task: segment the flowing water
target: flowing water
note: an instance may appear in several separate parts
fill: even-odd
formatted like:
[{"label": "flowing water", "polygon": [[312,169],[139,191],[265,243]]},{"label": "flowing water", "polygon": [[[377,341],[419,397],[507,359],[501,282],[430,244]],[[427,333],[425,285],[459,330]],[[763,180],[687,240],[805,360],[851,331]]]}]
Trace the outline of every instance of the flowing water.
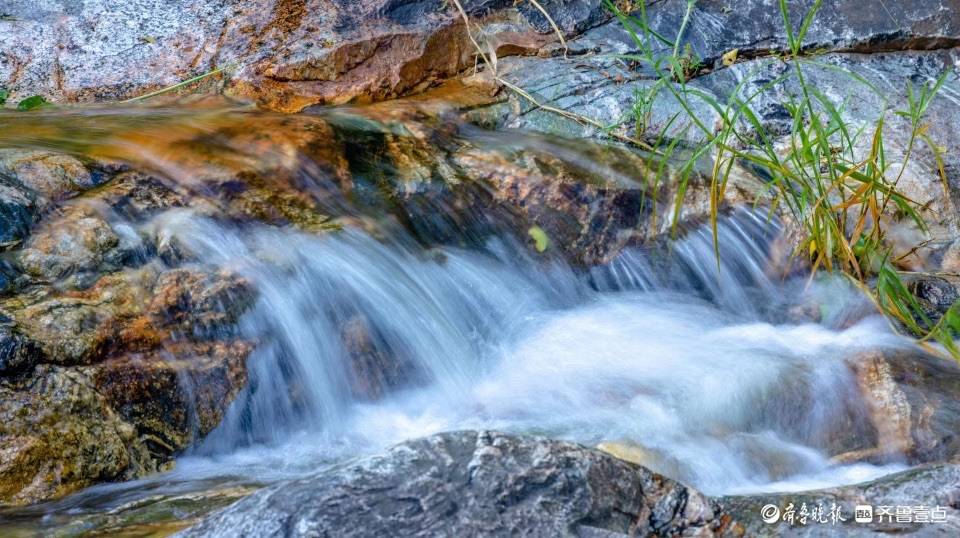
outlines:
[{"label": "flowing water", "polygon": [[[638,456],[645,464],[711,494],[793,490],[862,481],[902,468],[895,465],[835,464],[836,441],[864,416],[864,404],[844,359],[869,348],[906,346],[842,277],[780,276],[770,268],[779,227],[763,213],[739,209],[720,220],[720,264],[708,228],[696,228],[671,245],[631,245],[604,263],[586,269],[530,247],[525,235],[493,217],[470,215],[470,232],[463,232],[461,215],[446,205],[425,205],[407,222],[369,226],[383,206],[358,177],[374,172],[354,164],[350,196],[322,161],[296,154],[274,155],[212,136],[207,150],[255,160],[272,159],[295,171],[297,188],[320,193],[321,206],[342,226],[320,232],[219,217],[210,208],[177,208],[128,225],[189,252],[196,263],[230,269],[247,277],[259,291],[256,305],[241,319],[241,335],[259,344],[247,364],[250,381],[213,433],[181,456],[174,471],[135,482],[94,487],[66,499],[24,510],[22,518],[55,528],[138,504],[146,498],[272,482],[304,475],[411,438],[445,430],[484,428],[541,434],[596,445],[602,443]],[[186,116],[141,111],[150,122],[130,121],[131,113],[110,113],[131,124],[83,116],[68,134],[36,122],[33,136],[0,136],[0,143],[69,149],[85,136],[83,151],[151,168],[178,185],[192,185],[200,161],[155,140],[158,132],[212,133],[232,114],[249,119],[249,112],[216,111]],[[566,159],[588,159],[590,154],[549,138],[519,133],[494,133],[461,128],[455,142],[493,150],[548,149]],[[630,182],[625,171],[587,160],[580,165]],[[416,217],[430,223],[427,241]],[[194,194],[215,197],[193,184]],[[336,111],[341,120],[357,111]],[[389,166],[378,173],[401,173]]]}]

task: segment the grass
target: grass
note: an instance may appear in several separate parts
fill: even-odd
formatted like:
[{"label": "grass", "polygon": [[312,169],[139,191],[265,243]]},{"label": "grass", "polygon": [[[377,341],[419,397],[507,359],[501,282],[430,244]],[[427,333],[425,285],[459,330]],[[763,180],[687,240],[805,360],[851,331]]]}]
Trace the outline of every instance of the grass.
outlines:
[{"label": "grass", "polygon": [[[697,0],[688,0],[680,30],[672,42],[650,28],[643,2],[633,15],[625,13],[612,3],[606,5],[629,32],[640,53],[623,58],[652,67],[658,79],[651,91],[670,93],[704,141],[684,167],[687,179],[695,161],[712,152],[711,197],[711,221],[719,267],[718,213],[735,162],[746,162],[764,171],[773,190],[772,207],[780,207],[805,228],[805,237],[793,255],[810,257],[812,274],[822,268],[842,271],[869,293],[881,311],[898,321],[922,342],[938,341],[958,360],[960,353],[952,338],[960,332],[960,305],[953,305],[938,322],[933,323],[894,267],[886,240],[885,222],[909,219],[922,231],[928,231],[919,205],[897,189],[918,142],[922,141],[931,149],[946,190],[946,178],[940,148],[927,136],[923,116],[948,77],[945,71],[935,83],[916,88],[911,84],[906,88],[907,108],[894,113],[908,120],[911,130],[898,174],[891,178],[883,136],[886,117],[883,113],[871,128],[852,133],[836,104],[806,80],[805,69],[816,60],[805,54],[803,41],[823,1],[817,0],[795,28],[784,0],[778,0],[787,44],[781,59],[790,63],[791,69],[753,94],[741,98],[744,82],[737,86],[724,104],[703,91],[687,86],[687,70],[679,53],[683,34]],[[785,149],[774,145],[783,138],[772,135],[749,106],[755,99],[790,78],[800,90],[784,104],[791,120]],[[693,98],[706,103],[716,111],[722,124],[717,131],[706,127],[694,113]],[[656,98],[655,94],[640,97],[634,109],[638,126],[646,129],[651,108]],[[857,157],[856,143],[863,134],[871,136],[867,157]],[[865,80],[851,72],[830,65],[865,86],[864,91],[877,91]],[[673,47],[669,55],[657,54],[656,43]]]},{"label": "grass", "polygon": [[[911,128],[899,171],[893,174],[885,152],[884,131],[888,112],[884,111],[873,125],[855,129],[843,119],[842,109],[806,79],[808,67],[833,69],[863,85],[865,91],[880,93],[868,81],[850,71],[816,62],[816,51],[808,51],[803,42],[823,2],[818,0],[799,21],[791,20],[786,0],[778,0],[786,41],[786,48],[777,54],[791,69],[749,95],[743,95],[748,76],[735,88],[725,102],[687,83],[703,67],[684,41],[684,34],[695,11],[696,0],[687,0],[677,36],[667,37],[654,30],[648,22],[645,2],[605,2],[607,6],[631,36],[638,53],[617,57],[652,69],[656,79],[649,86],[636,92],[633,110],[636,138],[617,133],[613,126],[538,102],[531,94],[499,77],[495,66],[475,41],[478,51],[497,81],[535,106],[596,127],[617,138],[653,151],[657,162],[654,190],[689,128],[704,141],[689,151],[682,165],[673,221],[676,225],[688,182],[698,162],[712,158],[710,178],[711,219],[718,266],[720,253],[717,230],[720,207],[735,164],[744,162],[764,172],[771,189],[770,210],[784,212],[803,228],[804,238],[793,255],[810,259],[811,276],[820,270],[840,271],[868,293],[879,309],[923,343],[936,341],[960,361],[960,350],[953,340],[953,334],[960,334],[960,305],[954,305],[936,322],[930,319],[897,270],[887,240],[887,224],[908,220],[924,232],[928,231],[920,205],[897,189],[919,143],[925,144],[932,152],[946,190],[946,180],[941,151],[928,134],[923,117],[947,78],[947,71],[933,84],[906,87],[907,107],[892,113],[905,119]],[[750,104],[766,92],[789,81],[799,90],[783,104],[789,115],[789,134],[773,135],[753,111]],[[652,113],[660,95],[672,97],[680,108],[659,133],[650,132]],[[696,113],[698,103],[705,103],[717,113],[720,128],[707,126]],[[453,0],[470,33],[470,21],[457,0]],[[736,62],[736,50],[724,54],[724,65]],[[669,127],[687,125],[679,134],[667,135]],[[868,141],[866,154],[856,151],[860,141]]]}]

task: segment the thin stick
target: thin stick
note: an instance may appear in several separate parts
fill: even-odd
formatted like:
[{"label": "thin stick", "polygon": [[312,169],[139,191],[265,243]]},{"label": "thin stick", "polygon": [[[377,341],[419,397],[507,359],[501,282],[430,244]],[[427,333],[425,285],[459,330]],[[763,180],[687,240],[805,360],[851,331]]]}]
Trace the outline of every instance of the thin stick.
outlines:
[{"label": "thin stick", "polygon": [[470,21],[467,14],[458,0],[452,0],[463,18],[465,24],[467,35],[486,65],[488,65],[493,71],[496,77],[496,66],[490,60],[484,52],[479,44],[475,39],[470,29]]},{"label": "thin stick", "polygon": [[[470,22],[467,14],[458,0],[452,0],[459,12],[465,23],[468,36],[482,60],[491,70],[495,81],[511,90],[528,101],[535,107],[545,111],[557,114],[582,124],[593,127],[620,141],[632,144],[645,150],[655,153],[660,154],[656,149],[639,139],[618,134],[607,130],[606,126],[595,119],[541,103],[529,93],[499,76],[496,69],[496,65],[492,63],[473,36],[469,26]],[[531,0],[547,17],[556,30],[559,31],[552,19],[535,0]],[[566,45],[561,35],[561,41]]]},{"label": "thin stick", "polygon": [[121,101],[121,103],[129,103],[148,99],[162,94],[167,93],[201,80],[220,73],[226,70],[229,66],[225,66],[191,78],[178,83],[147,94],[131,98]]},{"label": "thin stick", "polygon": [[648,144],[639,139],[607,131],[605,126],[600,122],[592,118],[551,106],[542,104],[536,100],[533,96],[521,88],[509,82],[498,76],[495,76],[496,81],[505,86],[533,104],[537,108],[563,116],[573,120],[579,123],[588,125],[605,132],[610,136],[623,142],[627,142],[648,151],[659,154],[657,150]]},{"label": "thin stick", "polygon": [[560,42],[564,48],[564,58],[566,58],[569,51],[569,49],[562,33],[558,26],[553,19],[537,0],[529,0],[544,16],[552,27],[558,37]]}]

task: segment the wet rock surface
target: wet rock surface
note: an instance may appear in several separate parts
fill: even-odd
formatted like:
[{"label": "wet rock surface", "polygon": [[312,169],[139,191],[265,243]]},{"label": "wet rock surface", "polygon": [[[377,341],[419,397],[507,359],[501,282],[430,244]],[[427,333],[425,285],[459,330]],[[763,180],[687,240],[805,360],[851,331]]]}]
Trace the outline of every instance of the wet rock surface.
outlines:
[{"label": "wet rock surface", "polygon": [[16,245],[25,238],[38,218],[37,198],[35,193],[27,189],[17,182],[4,175],[0,174],[0,249],[5,249]]},{"label": "wet rock surface", "polygon": [[664,535],[709,536],[721,526],[720,514],[705,496],[643,468],[587,448],[565,442],[484,431],[467,431],[442,434],[398,445],[385,454],[351,466],[264,490],[213,516],[179,536],[312,536],[330,534],[346,536],[373,536],[381,534],[483,536],[506,535],[555,536],[613,536]]},{"label": "wet rock surface", "polygon": [[[960,466],[951,463],[917,468],[890,475],[868,483],[808,492],[717,498],[716,502],[734,521],[724,528],[720,536],[791,536],[806,537],[834,535],[853,536],[900,535],[915,536],[948,536],[960,532]],[[772,524],[763,521],[760,516],[762,507],[773,504],[783,513],[791,509],[795,512],[793,523],[781,521]],[[926,509],[926,522],[897,522],[896,506]],[[856,505],[872,505],[873,517],[872,522],[855,522],[854,513]],[[817,506],[823,507],[824,512],[816,516],[816,520],[808,514]],[[799,517],[800,507],[806,507],[808,515],[802,525]],[[835,520],[830,514],[834,510],[841,516]],[[887,512],[881,516],[881,508]]]},{"label": "wet rock surface", "polygon": [[[10,455],[0,473],[5,487],[0,498],[4,503],[23,504],[55,497],[98,482],[141,477],[166,467],[175,455],[213,429],[246,381],[245,361],[253,346],[232,336],[228,326],[250,304],[252,290],[234,277],[203,274],[193,280],[177,278],[184,269],[157,274],[146,268],[108,275],[87,291],[58,293],[25,306],[21,295],[1,305],[0,310],[9,314],[0,334],[0,382],[3,392],[4,429],[0,433],[0,450]],[[171,312],[177,304],[190,310]]]},{"label": "wet rock surface", "polygon": [[68,197],[95,185],[98,177],[76,158],[62,153],[24,150],[0,150],[0,174],[16,177],[23,186],[41,195],[47,200],[56,200]]},{"label": "wet rock surface", "polygon": [[149,463],[131,425],[121,420],[96,391],[89,376],[82,371],[44,365],[39,367],[29,376],[0,379],[0,415],[3,419],[0,428],[0,473],[2,488],[0,495],[5,503],[24,504],[62,495],[97,482],[137,476]]},{"label": "wet rock surface", "polygon": [[98,272],[102,265],[117,267],[114,260],[122,261],[122,253],[116,251],[120,245],[121,239],[108,223],[97,212],[78,206],[67,206],[60,214],[48,216],[40,229],[34,231],[29,240],[19,252],[18,261],[21,268],[29,275],[42,280],[51,282],[73,275],[83,278],[84,273]]},{"label": "wet rock surface", "polygon": [[856,377],[862,400],[867,405],[876,440],[876,447],[846,456],[858,456],[869,461],[897,461],[904,457],[910,464],[953,461],[960,456],[960,405],[960,367],[952,360],[911,350],[888,350],[863,353],[847,361]]}]

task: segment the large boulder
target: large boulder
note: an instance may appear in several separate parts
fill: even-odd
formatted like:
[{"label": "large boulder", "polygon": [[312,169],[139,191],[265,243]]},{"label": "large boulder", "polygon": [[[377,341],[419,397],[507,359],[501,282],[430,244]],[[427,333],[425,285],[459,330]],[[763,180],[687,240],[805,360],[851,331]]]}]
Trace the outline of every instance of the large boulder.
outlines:
[{"label": "large boulder", "polygon": [[[274,109],[293,111],[312,104],[383,99],[417,91],[474,65],[475,51],[456,8],[444,0],[428,0],[415,3],[380,0],[358,3],[351,0],[304,0],[294,1],[182,0],[161,3],[139,0],[119,6],[112,2],[87,1],[81,9],[70,1],[50,0],[42,2],[8,1],[0,27],[0,84],[10,89],[12,102],[36,93],[56,101],[114,100],[139,95],[221,67],[227,93],[250,97]],[[464,8],[485,27],[478,38],[502,55],[533,52],[555,38],[550,24],[532,4],[515,7],[512,0],[463,0]],[[607,17],[599,0],[578,0],[574,2],[543,2],[563,31],[571,35]]]},{"label": "large boulder", "polygon": [[[853,457],[875,461],[896,461],[904,458],[912,464],[952,461],[960,456],[960,366],[952,360],[911,349],[893,349],[864,352],[846,360],[854,374],[859,392],[866,405],[876,444],[858,453],[842,456],[841,460]],[[862,439],[872,437],[866,434]]]},{"label": "large boulder", "polygon": [[160,271],[155,264],[105,275],[86,291],[34,289],[0,303],[0,412],[5,426],[0,427],[0,453],[7,454],[0,469],[0,504],[20,504],[49,499],[101,481],[136,478],[168,466],[174,457],[218,425],[230,404],[246,383],[245,363],[254,346],[238,338],[234,327],[240,315],[252,306],[255,295],[248,281],[234,274],[195,266]]},{"label": "large boulder", "polygon": [[96,392],[88,374],[75,370],[43,365],[31,375],[14,378],[0,378],[0,504],[26,504],[62,495],[97,482],[137,476],[147,461],[142,445],[137,441],[134,428],[119,417]]},{"label": "large boulder", "polygon": [[705,496],[680,484],[635,465],[572,443],[483,431],[467,431],[442,434],[397,445],[384,455],[258,492],[181,534],[185,536],[369,536],[392,535],[415,536],[494,536],[515,535],[538,536],[711,536],[721,525],[720,514]]},{"label": "large boulder", "polygon": [[[675,83],[671,92],[643,62],[633,62],[618,56],[639,54],[635,41],[616,20],[589,30],[569,43],[576,55],[541,57],[525,56],[500,59],[497,65],[499,76],[533,96],[538,103],[583,116],[622,134],[654,139],[664,134],[697,145],[709,136],[693,120],[693,116],[711,132],[723,126],[720,115],[707,99],[725,105],[731,96],[750,101],[749,108],[778,144],[790,127],[790,117],[783,104],[801,93],[793,72],[797,60],[784,56],[785,37],[777,3],[753,1],[728,6],[726,2],[698,2],[691,13],[679,51],[701,67],[688,74],[685,90]],[[945,197],[936,156],[926,143],[910,145],[910,121],[894,112],[908,109],[908,86],[914,86],[914,93],[960,63],[960,20],[948,0],[919,0],[895,3],[889,12],[863,13],[860,1],[825,2],[805,39],[808,55],[799,59],[807,83],[831,100],[851,132],[865,129],[855,142],[854,163],[869,155],[874,127],[881,116],[885,119],[883,133],[887,161],[896,174],[909,146],[913,153],[897,188],[926,209],[932,223],[943,222],[943,228],[934,226],[933,241],[914,255],[921,258],[956,228],[958,142],[951,130],[960,116],[960,108],[951,96],[957,86],[957,74],[948,74],[946,86],[926,111],[926,134],[939,147],[951,195]],[[506,90],[504,102],[473,112],[478,121],[508,127],[537,130],[577,137],[606,135],[591,124],[552,112]],[[654,2],[647,10],[653,29],[671,40],[677,35],[687,2]],[[795,27],[810,2],[790,3]],[[735,49],[739,52],[731,66],[720,57]],[[742,120],[737,129],[749,136],[753,126]],[[489,87],[490,78],[474,77],[467,81]],[[688,109],[681,105],[673,93],[685,91]],[[660,44],[659,55],[670,56],[671,49]],[[906,252],[923,237],[907,245]]]},{"label": "large boulder", "polygon": [[[861,52],[873,52],[899,50],[930,50],[960,46],[960,16],[952,0],[911,0],[889,3],[877,10],[865,10],[859,0],[833,0],[822,4],[807,33],[804,45],[811,50],[837,50]],[[697,2],[690,16],[684,38],[696,56],[709,65],[719,62],[721,55],[735,47],[748,56],[764,55],[787,49],[787,37],[778,3],[759,0],[742,1],[735,5],[723,0],[702,0]],[[672,38],[677,35],[686,6],[683,0],[670,0],[653,4],[646,9],[651,30]],[[789,15],[795,33],[803,18],[814,4],[814,0],[787,1]],[[653,44],[666,48],[662,43]]]}]

